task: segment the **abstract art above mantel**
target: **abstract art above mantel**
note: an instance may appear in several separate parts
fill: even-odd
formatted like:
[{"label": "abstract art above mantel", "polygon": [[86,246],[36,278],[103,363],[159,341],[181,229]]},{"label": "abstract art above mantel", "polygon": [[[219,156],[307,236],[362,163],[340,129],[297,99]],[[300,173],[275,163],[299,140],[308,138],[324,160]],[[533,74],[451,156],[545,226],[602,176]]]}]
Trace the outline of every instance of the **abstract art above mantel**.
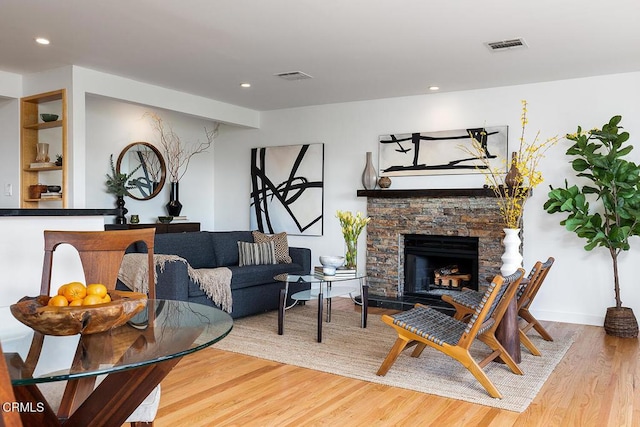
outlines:
[{"label": "abstract art above mantel", "polygon": [[250,227],[266,233],[286,232],[293,235],[310,235],[321,236],[323,232],[323,207],[324,143],[256,148],[251,150],[251,162]]},{"label": "abstract art above mantel", "polygon": [[472,128],[431,132],[421,132],[401,134],[388,134],[379,136],[379,175],[385,176],[434,175],[457,174],[472,174],[481,173],[482,163],[463,148],[473,151],[472,142],[472,136],[480,142],[493,167],[506,170],[505,160],[507,156],[508,126],[498,126],[494,127]]}]

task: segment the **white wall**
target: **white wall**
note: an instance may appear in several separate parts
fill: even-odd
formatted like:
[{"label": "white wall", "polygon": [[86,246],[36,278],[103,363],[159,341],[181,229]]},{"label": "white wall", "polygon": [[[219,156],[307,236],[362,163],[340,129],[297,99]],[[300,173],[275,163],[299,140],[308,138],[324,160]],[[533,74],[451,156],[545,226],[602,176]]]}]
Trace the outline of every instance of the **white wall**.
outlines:
[{"label": "white wall", "polygon": [[[153,104],[174,125],[181,136],[198,138],[203,124],[219,118],[216,114],[231,114],[261,129],[223,126],[212,153],[196,156],[181,184],[181,200],[185,206],[184,214],[203,223],[203,229],[216,230],[247,229],[249,225],[249,151],[254,147],[321,142],[325,144],[325,210],[324,237],[290,236],[291,245],[311,247],[315,261],[319,255],[341,253],[343,249],[342,237],[334,213],[338,210],[366,210],[366,200],[356,196],[367,150],[372,152],[377,163],[377,135],[393,132],[432,131],[486,125],[509,125],[511,144],[516,142],[520,129],[520,99],[528,99],[530,106],[528,138],[539,128],[544,136],[574,132],[578,124],[588,128],[600,126],[614,114],[623,114],[623,124],[635,140],[640,134],[640,73],[636,73],[481,90],[298,108],[260,113],[230,108],[196,97],[76,67],[46,73],[60,81],[55,88],[48,88],[41,77],[0,74],[0,96],[15,97],[57,88],[71,79],[70,109],[71,129],[69,138],[73,151],[74,207],[113,207],[113,197],[104,192],[104,175],[108,169],[109,153],[117,154],[127,143],[140,139],[155,143],[141,124],[141,115]],[[609,255],[601,249],[588,253],[582,249],[584,242],[558,226],[561,216],[551,216],[542,211],[547,184],[559,185],[575,176],[564,153],[567,143],[548,153],[542,168],[546,181],[527,204],[524,254],[526,267],[530,268],[534,261],[553,255],[558,260],[534,304],[534,311],[543,319],[602,324],[605,308],[614,304]],[[640,314],[640,289],[634,286],[634,264],[640,261],[637,246],[621,257],[622,302]],[[476,187],[483,185],[480,177],[393,178],[392,188]],[[130,213],[138,213],[145,222],[165,212],[162,208],[168,197],[166,188],[164,194],[148,202],[126,201]],[[16,109],[8,105],[8,112],[0,106],[0,122],[12,122]],[[18,131],[15,127],[0,134],[0,140],[5,145]],[[360,239],[360,264],[364,264],[365,236]],[[16,82],[24,84],[23,91],[14,94]],[[106,99],[119,96],[136,104]],[[639,162],[639,148],[631,157]]]},{"label": "white wall", "polygon": [[[7,208],[17,207],[20,205],[19,194],[20,159],[19,128],[14,124],[19,122],[19,99],[0,98],[0,152],[2,152],[2,166],[0,169],[0,207]],[[7,184],[11,186],[11,195],[7,195],[5,192]]]},{"label": "white wall", "polygon": [[17,98],[22,97],[22,76],[18,74],[6,72],[0,70],[0,97]]},{"label": "white wall", "polygon": [[[574,132],[579,124],[586,129],[601,125],[617,114],[623,115],[623,125],[632,135],[631,141],[640,138],[640,73],[626,74],[481,90],[328,105],[264,112],[259,130],[224,129],[216,142],[215,230],[247,229],[249,222],[249,152],[254,147],[321,142],[325,143],[325,202],[324,237],[290,236],[290,244],[312,248],[314,264],[319,255],[343,253],[343,244],[338,222],[334,217],[336,210],[366,211],[366,199],[356,197],[356,190],[362,188],[361,177],[367,150],[374,153],[374,164],[377,163],[377,139],[380,134],[445,130],[487,125],[509,125],[509,144],[516,145],[520,134],[521,99],[529,101],[528,139],[533,138],[538,129],[543,137]],[[548,152],[541,167],[545,180],[528,202],[525,210],[524,263],[527,270],[536,261],[554,255],[556,262],[532,309],[543,319],[602,325],[606,307],[615,305],[610,257],[603,248],[588,253],[583,250],[584,242],[558,225],[562,217],[549,215],[542,209],[549,184],[560,187],[567,177],[572,182],[574,174],[564,153],[569,144],[565,140]],[[634,237],[632,251],[621,255],[622,302],[640,314],[640,290],[635,283],[634,265],[640,264],[640,241]],[[481,177],[467,176],[392,178],[392,188],[423,188],[478,187],[484,183]],[[365,238],[361,237],[359,244],[359,263],[364,264]],[[640,162],[640,147],[630,155],[636,162]]]},{"label": "white wall", "polygon": [[[198,117],[207,120],[213,120],[237,126],[248,127],[259,126],[260,115],[257,111],[153,85],[76,66],[72,66],[73,89],[70,101],[72,108],[72,120],[69,137],[72,142],[73,155],[72,162],[72,176],[85,176],[85,170],[91,168],[88,153],[93,142],[86,137],[89,131],[86,127],[88,109],[85,104],[88,95],[98,95],[136,104],[150,106],[176,112],[186,116]],[[85,207],[89,201],[84,197],[91,193],[91,189],[87,188],[83,179],[72,179],[73,193],[72,207]]]},{"label": "white wall", "polygon": [[[39,294],[44,256],[44,243],[43,234],[44,230],[103,230],[103,218],[99,216],[66,217],[44,217],[0,217],[0,269],[3,273],[0,279],[0,307],[5,307],[14,303],[24,296],[35,296]],[[55,251],[51,282],[54,292],[61,285],[70,281],[81,281],[86,284],[78,253],[68,245],[62,245]],[[2,328],[2,319],[0,319],[0,331]]]},{"label": "white wall", "polygon": [[[201,141],[206,141],[205,128],[211,129],[215,126],[214,122],[174,112],[97,96],[86,96],[86,154],[87,164],[84,182],[86,187],[86,206],[90,208],[108,208],[115,207],[115,196],[106,192],[105,175],[110,172],[109,157],[112,153],[115,163],[121,151],[130,143],[143,141],[151,143],[162,151],[158,135],[151,126],[149,118],[143,116],[148,112],[156,113],[163,119],[166,126],[171,125],[176,133],[186,143]],[[186,215],[190,220],[202,223],[202,229],[213,229],[214,148],[212,147],[206,152],[193,156],[186,173],[180,183],[180,200],[183,205],[182,215]],[[156,222],[158,216],[167,214],[165,206],[169,199],[169,185],[168,177],[165,186],[159,195],[147,201],[141,201],[126,197],[127,218],[132,214],[138,214],[142,223]],[[114,219],[109,217],[110,222]]]}]

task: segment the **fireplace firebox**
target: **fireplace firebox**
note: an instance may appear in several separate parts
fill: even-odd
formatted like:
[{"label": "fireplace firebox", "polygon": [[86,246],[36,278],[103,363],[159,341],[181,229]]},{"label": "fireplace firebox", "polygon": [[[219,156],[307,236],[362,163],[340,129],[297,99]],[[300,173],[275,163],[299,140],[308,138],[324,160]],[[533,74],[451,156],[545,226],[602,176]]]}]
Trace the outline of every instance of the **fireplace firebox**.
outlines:
[{"label": "fireplace firebox", "polygon": [[442,290],[460,290],[464,286],[478,291],[478,252],[479,242],[477,237],[434,235],[408,234],[404,236],[404,296],[419,296],[440,295]]}]

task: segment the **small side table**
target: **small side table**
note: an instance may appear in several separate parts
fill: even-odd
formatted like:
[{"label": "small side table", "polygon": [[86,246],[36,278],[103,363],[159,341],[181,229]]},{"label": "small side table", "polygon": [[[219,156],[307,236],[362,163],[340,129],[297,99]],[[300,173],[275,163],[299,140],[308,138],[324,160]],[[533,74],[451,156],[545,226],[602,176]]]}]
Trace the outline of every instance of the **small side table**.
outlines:
[{"label": "small side table", "polygon": [[[331,322],[331,298],[348,295],[357,304],[362,306],[361,321],[361,327],[366,328],[367,322],[368,300],[368,286],[366,282],[366,276],[360,273],[345,275],[326,276],[322,275],[292,275],[284,273],[274,277],[275,280],[286,283],[284,287],[280,292],[280,297],[278,319],[278,334],[283,336],[284,330],[284,319],[285,311],[295,305],[299,301],[308,301],[318,298],[318,313],[317,342],[322,342],[322,332],[324,301],[326,299],[327,308],[326,315],[326,321]],[[286,302],[290,283],[307,283],[311,284],[311,289],[295,293],[290,297],[295,301],[290,306],[286,307]],[[351,280],[358,280],[360,286],[350,285],[341,282],[353,281]],[[361,297],[361,302],[357,302],[354,297],[353,293],[359,293]],[[315,289],[313,284],[318,284]],[[334,286],[335,283],[340,285]]]}]

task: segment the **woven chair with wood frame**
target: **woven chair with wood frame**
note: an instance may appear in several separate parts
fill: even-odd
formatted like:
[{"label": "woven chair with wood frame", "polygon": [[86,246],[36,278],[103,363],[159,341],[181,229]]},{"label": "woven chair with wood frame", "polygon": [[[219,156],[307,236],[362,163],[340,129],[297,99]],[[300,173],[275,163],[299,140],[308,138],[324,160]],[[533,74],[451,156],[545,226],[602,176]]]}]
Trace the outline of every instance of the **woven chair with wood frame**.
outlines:
[{"label": "woven chair with wood frame", "polygon": [[[44,231],[45,249],[41,287],[41,294],[49,296],[51,289],[51,277],[54,251],[61,245],[68,244],[75,248],[79,254],[86,283],[103,283],[109,291],[115,289],[120,268],[124,255],[128,247],[137,242],[143,242],[147,246],[149,298],[155,299],[155,287],[154,246],[155,228],[103,231]],[[82,403],[95,387],[96,377],[90,377],[67,381],[58,410],[58,419],[65,419]],[[152,426],[156,411],[160,392],[160,385],[147,397],[146,401],[152,401],[155,408],[142,405],[126,420],[133,426]],[[44,338],[41,333],[35,333],[31,350],[26,362],[27,366],[35,367]],[[79,345],[77,357],[81,357],[82,350]],[[55,386],[61,386],[65,383],[50,383]],[[60,393],[55,387],[50,391]]]},{"label": "woven chair with wood frame", "polygon": [[[382,315],[382,321],[397,330],[398,337],[379,369],[376,375],[384,376],[405,348],[416,346],[411,355],[413,357],[419,357],[424,349],[429,346],[455,359],[468,369],[492,397],[501,398],[502,396],[482,368],[498,357],[516,374],[522,374],[522,372],[494,336],[495,327],[502,319],[510,300],[514,297],[524,273],[524,269],[519,269],[514,274],[504,277],[498,275],[492,281],[469,322],[460,321],[429,307],[418,305],[410,310],[393,315]],[[479,363],[470,355],[470,347],[476,338],[488,345],[492,352]]]},{"label": "woven chair with wood frame", "polygon": [[[542,355],[539,350],[528,337],[526,334],[532,327],[547,341],[553,341],[552,337],[529,311],[529,308],[554,262],[554,258],[549,256],[548,260],[543,263],[539,261],[535,263],[526,280],[522,281],[516,295],[518,316],[528,323],[523,327],[519,327],[519,335],[521,343],[534,355],[538,356]],[[442,295],[441,299],[451,305],[457,310],[453,317],[460,320],[468,319],[471,314],[475,311],[475,308],[482,297],[482,293],[468,289],[463,289],[460,293]]]}]

